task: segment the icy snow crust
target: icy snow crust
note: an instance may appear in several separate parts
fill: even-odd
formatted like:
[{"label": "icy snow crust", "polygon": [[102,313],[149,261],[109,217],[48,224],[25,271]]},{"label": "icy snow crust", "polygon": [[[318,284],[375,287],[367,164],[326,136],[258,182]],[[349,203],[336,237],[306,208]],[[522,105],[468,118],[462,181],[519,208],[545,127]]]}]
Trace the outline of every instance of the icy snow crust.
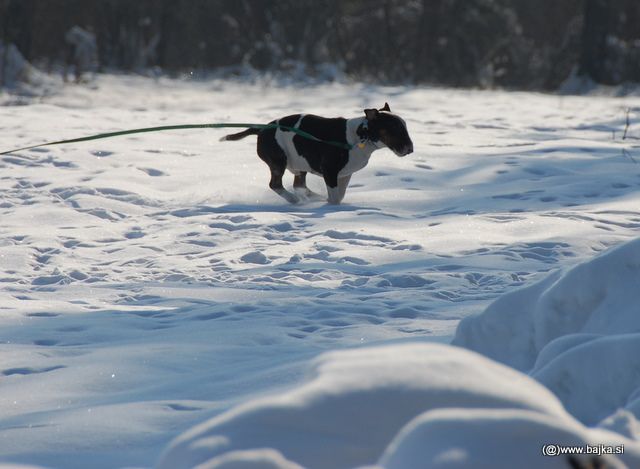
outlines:
[{"label": "icy snow crust", "polygon": [[[637,242],[570,270],[600,252],[631,239],[640,227],[638,141],[621,139],[627,106],[635,120],[640,98],[575,97],[334,84],[305,87],[101,76],[94,87],[65,87],[60,94],[35,100],[27,106],[0,106],[2,149],[120,129],[168,124],[237,121],[265,122],[297,111],[349,118],[386,101],[406,120],[417,152],[402,159],[383,149],[374,155],[369,166],[354,176],[343,205],[335,208],[318,201],[291,207],[268,189],[268,168],[256,157],[254,141],[218,142],[224,131],[182,131],[140,135],[30,151],[0,157],[0,210],[3,216],[0,243],[0,461],[62,468],[169,467],[174,461],[203,462],[205,467],[348,467],[362,463],[407,468],[418,457],[436,467],[462,467],[472,461],[506,467],[540,467],[540,448],[548,435],[556,442],[624,442],[624,463],[639,468],[636,415],[639,409],[634,311],[637,300]],[[464,320],[455,341],[488,356],[433,342],[449,343],[460,320],[485,309],[482,317]],[[319,178],[308,178],[316,193],[325,190]],[[562,467],[563,459],[544,459],[545,467]],[[532,374],[532,378],[494,362],[490,358]],[[511,450],[495,449],[503,438]]]}]

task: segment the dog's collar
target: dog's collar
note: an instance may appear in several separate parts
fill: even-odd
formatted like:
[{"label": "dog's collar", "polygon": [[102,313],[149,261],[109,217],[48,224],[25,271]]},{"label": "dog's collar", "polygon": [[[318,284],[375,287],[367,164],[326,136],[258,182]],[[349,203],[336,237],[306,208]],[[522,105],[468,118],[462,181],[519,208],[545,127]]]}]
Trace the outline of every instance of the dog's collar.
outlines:
[{"label": "dog's collar", "polygon": [[356,133],[360,140],[357,144],[358,147],[362,149],[368,142],[375,146],[376,148],[380,148],[377,140],[373,140],[370,134],[368,124],[368,120],[365,118],[360,125],[356,128]]},{"label": "dog's collar", "polygon": [[367,144],[371,144],[373,146],[377,149],[385,148],[385,144],[379,141],[381,140],[372,138],[370,131],[369,130],[368,121],[365,117],[360,125],[356,128],[356,134],[360,139],[356,146],[362,150]]}]

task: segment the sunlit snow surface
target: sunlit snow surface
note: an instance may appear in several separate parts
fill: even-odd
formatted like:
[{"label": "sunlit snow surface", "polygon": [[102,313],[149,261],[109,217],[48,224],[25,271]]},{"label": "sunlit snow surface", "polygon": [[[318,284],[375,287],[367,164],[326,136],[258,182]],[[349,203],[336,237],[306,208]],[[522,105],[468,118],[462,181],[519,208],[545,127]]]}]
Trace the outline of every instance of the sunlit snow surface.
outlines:
[{"label": "sunlit snow surface", "polygon": [[[218,142],[225,130],[193,130],[147,134],[18,152],[0,158],[0,461],[68,468],[152,467],[174,437],[234,406],[259,396],[284,395],[315,376],[320,352],[379,344],[395,359],[405,346],[419,354],[431,350],[415,342],[450,342],[460,319],[484,310],[495,298],[565,270],[637,235],[640,224],[640,142],[622,138],[627,107],[633,120],[627,135],[640,136],[640,98],[585,97],[336,84],[307,87],[279,87],[277,83],[198,82],[102,75],[95,86],[69,86],[59,94],[19,107],[0,94],[1,150],[113,130],[171,124],[218,122],[265,122],[294,112],[358,117],[365,107],[381,107],[385,101],[406,120],[416,152],[402,159],[383,149],[374,154],[369,166],[354,176],[343,205],[337,207],[316,201],[292,207],[268,189],[269,170],[255,155],[255,136],[239,142]],[[498,419],[506,430],[524,420],[541,432],[546,417],[523,418],[524,404],[503,419],[485,410],[476,420]],[[366,449],[366,464],[401,462],[403,455],[379,443]],[[416,422],[414,435],[430,431],[459,417],[439,413]],[[237,456],[285,466],[292,455],[268,451]],[[586,442],[585,429],[567,416],[563,424]],[[373,363],[364,358],[362,372],[377,387]],[[322,180],[309,176],[311,189],[324,194]],[[391,439],[406,421],[378,433]],[[452,360],[466,363],[468,353],[454,350]]]}]

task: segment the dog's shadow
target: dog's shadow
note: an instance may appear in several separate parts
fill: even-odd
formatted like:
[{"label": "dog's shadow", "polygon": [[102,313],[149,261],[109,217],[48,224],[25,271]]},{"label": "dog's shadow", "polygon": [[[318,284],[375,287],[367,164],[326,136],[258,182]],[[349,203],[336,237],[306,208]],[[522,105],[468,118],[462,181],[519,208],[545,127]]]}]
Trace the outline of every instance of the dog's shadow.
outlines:
[{"label": "dog's shadow", "polygon": [[293,205],[289,204],[252,204],[232,203],[218,206],[198,205],[194,207],[174,210],[169,213],[172,215],[181,218],[185,218],[210,214],[237,214],[260,213],[288,213],[311,218],[322,218],[332,213],[343,212],[380,212],[380,208],[358,205],[345,204],[335,205],[326,203],[312,202],[314,203]]}]

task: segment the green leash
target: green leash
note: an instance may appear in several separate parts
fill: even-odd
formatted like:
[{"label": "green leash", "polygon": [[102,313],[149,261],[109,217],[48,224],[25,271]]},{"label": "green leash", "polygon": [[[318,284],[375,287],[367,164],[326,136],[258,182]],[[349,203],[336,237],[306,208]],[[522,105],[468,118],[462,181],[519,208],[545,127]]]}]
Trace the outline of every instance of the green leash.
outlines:
[{"label": "green leash", "polygon": [[346,143],[320,139],[309,133],[297,128],[276,124],[227,123],[213,123],[211,124],[191,124],[163,126],[135,129],[110,132],[72,139],[44,143],[6,151],[0,152],[0,156],[20,151],[46,146],[65,144],[114,137],[131,134],[170,130],[205,128],[244,128],[267,129],[279,129],[293,132],[305,138],[318,142],[338,147],[343,149],[350,150],[355,146]]}]

